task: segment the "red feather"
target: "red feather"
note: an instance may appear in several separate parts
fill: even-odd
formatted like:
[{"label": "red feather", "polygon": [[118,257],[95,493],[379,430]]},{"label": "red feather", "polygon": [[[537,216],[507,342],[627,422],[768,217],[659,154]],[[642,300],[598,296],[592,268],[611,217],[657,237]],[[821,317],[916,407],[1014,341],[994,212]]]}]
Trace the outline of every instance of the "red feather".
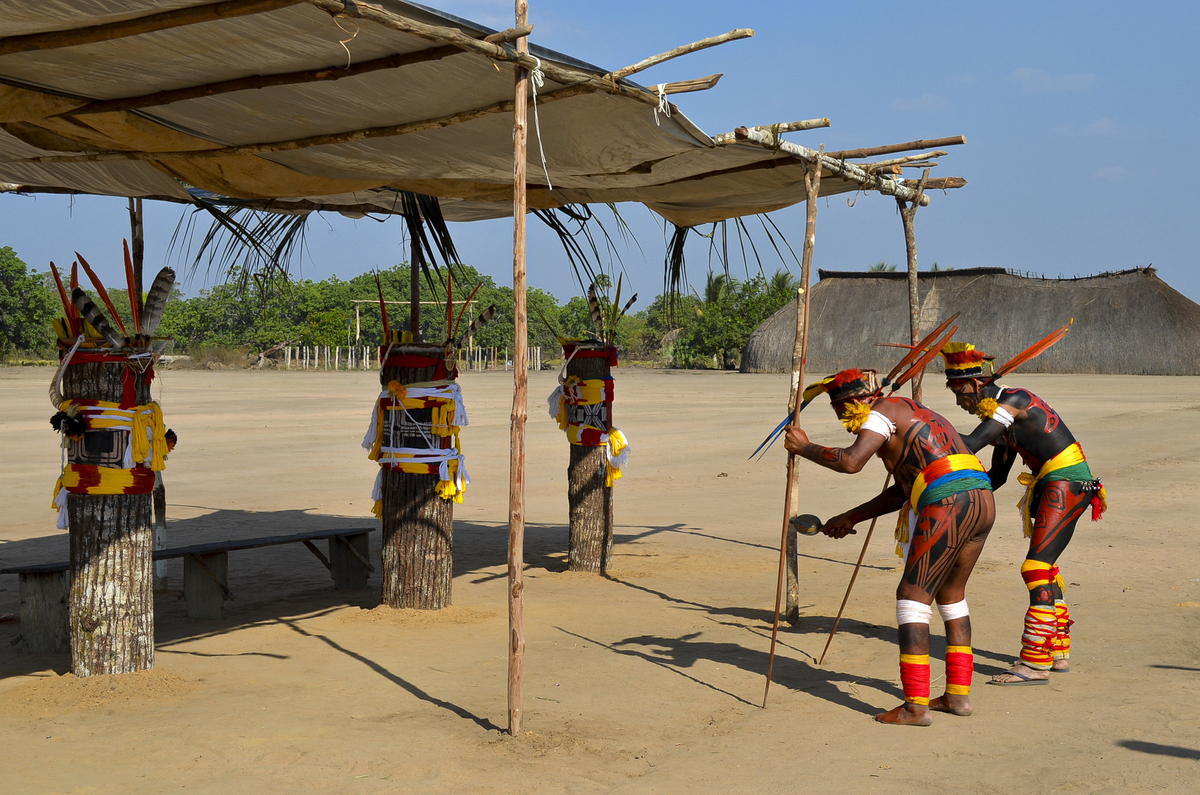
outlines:
[{"label": "red feather", "polygon": [[[956,312],[912,348],[888,374],[885,380],[890,383],[899,372],[922,354],[926,349],[929,342],[947,328],[960,314]],[[935,349],[940,350],[941,344]]]},{"label": "red feather", "polygon": [[1068,324],[1056,330],[1028,348],[997,369],[992,377],[993,381],[1039,355],[1065,337],[1073,323],[1073,318]]}]

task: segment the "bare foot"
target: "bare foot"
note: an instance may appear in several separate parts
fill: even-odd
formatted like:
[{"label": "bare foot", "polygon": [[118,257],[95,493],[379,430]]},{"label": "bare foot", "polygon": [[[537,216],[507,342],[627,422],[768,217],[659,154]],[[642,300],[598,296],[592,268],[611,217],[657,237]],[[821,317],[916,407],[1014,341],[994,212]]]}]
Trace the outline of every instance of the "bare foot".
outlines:
[{"label": "bare foot", "polygon": [[1069,659],[1057,658],[1053,662],[1051,670],[1057,673],[1065,673],[1070,671]]},{"label": "bare foot", "polygon": [[876,715],[875,720],[882,723],[895,725],[928,726],[932,724],[932,718],[927,707],[905,703],[888,712]]},{"label": "bare foot", "polygon": [[969,698],[963,695],[955,695],[945,694],[931,700],[929,706],[930,710],[948,713],[960,716],[970,716],[972,713],[972,707]]},{"label": "bare foot", "polygon": [[1019,662],[1015,662],[1010,670],[992,677],[989,683],[1000,685],[1015,685],[1044,684],[1049,678],[1049,670],[1040,670],[1031,668]]}]

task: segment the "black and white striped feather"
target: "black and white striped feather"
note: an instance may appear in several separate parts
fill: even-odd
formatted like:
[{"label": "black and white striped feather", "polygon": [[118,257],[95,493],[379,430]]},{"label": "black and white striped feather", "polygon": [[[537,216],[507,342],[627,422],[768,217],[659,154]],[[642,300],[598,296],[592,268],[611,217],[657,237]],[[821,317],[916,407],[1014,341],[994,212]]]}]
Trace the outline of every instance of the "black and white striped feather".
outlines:
[{"label": "black and white striped feather", "polygon": [[594,324],[598,333],[603,337],[605,331],[602,312],[599,303],[595,285],[594,283],[589,286],[587,298],[589,310]]},{"label": "black and white striped feather", "polygon": [[115,348],[121,348],[125,346],[127,341],[125,337],[119,334],[111,327],[102,311],[90,300],[85,291],[77,287],[72,292],[72,301],[82,317],[89,323]]},{"label": "black and white striped feather", "polygon": [[164,267],[156,276],[148,292],[141,315],[141,323],[142,333],[147,336],[152,336],[160,324],[162,319],[164,310],[175,281],[175,272],[170,268]]},{"label": "black and white striped feather", "polygon": [[461,347],[463,340],[469,338],[483,328],[493,317],[496,313],[497,309],[496,305],[491,305],[478,316],[467,328],[457,341],[457,346]]}]

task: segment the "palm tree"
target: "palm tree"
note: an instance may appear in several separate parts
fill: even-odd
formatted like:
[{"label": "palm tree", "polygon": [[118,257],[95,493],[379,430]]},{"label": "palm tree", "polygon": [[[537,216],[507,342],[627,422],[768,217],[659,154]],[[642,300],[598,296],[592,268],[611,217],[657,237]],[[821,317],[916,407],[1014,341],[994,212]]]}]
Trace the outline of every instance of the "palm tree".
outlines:
[{"label": "palm tree", "polygon": [[897,265],[893,264],[887,264],[884,260],[868,266],[868,272],[895,272],[897,269]]}]

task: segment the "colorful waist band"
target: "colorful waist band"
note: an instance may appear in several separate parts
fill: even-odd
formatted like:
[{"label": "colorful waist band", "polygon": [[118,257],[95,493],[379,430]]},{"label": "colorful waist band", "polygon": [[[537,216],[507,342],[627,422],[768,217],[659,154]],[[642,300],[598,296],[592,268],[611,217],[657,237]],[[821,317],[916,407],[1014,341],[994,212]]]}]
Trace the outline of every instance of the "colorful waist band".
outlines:
[{"label": "colorful waist band", "polygon": [[980,488],[991,490],[991,484],[983,465],[974,454],[952,454],[934,462],[924,469],[914,482],[910,496],[910,503],[915,511],[919,513],[924,507],[934,502],[964,491]]}]

